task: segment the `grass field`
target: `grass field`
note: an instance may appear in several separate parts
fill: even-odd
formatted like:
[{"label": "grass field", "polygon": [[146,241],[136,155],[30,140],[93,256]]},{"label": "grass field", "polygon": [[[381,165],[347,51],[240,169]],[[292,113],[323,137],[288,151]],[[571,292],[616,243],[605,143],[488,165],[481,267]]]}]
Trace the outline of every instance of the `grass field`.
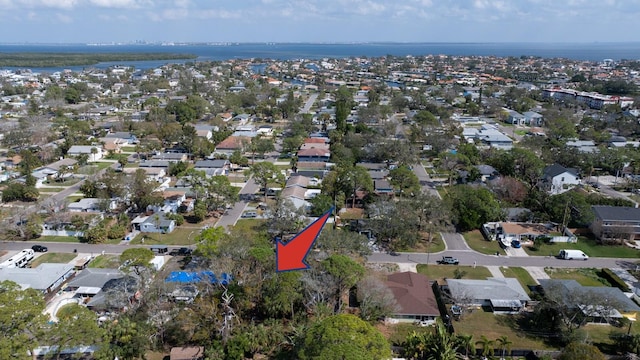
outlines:
[{"label": "grass field", "polygon": [[474,230],[469,232],[463,233],[463,235],[469,247],[478,252],[491,255],[497,252],[501,254],[505,254],[504,250],[499,245],[498,241],[487,241],[479,230]]},{"label": "grass field", "polygon": [[505,277],[513,278],[517,278],[519,282],[525,290],[529,293],[528,286],[537,284],[528,271],[523,268],[519,267],[500,267],[500,271],[503,273]]},{"label": "grass field", "polygon": [[599,245],[594,239],[580,236],[577,243],[564,243],[542,244],[537,251],[526,246],[522,246],[529,255],[540,256],[557,255],[561,249],[576,249],[581,250],[590,257],[601,257],[624,258],[640,258],[640,250],[633,249],[622,245]]},{"label": "grass field", "polygon": [[418,241],[414,247],[407,250],[414,252],[423,252],[436,253],[442,251],[444,251],[446,247],[444,242],[439,234],[433,234],[432,239],[430,244],[424,239]]},{"label": "grass field", "polygon": [[248,234],[257,233],[264,227],[266,220],[262,219],[239,219],[236,223],[236,225],[232,227],[233,230]]},{"label": "grass field", "polygon": [[575,280],[579,283],[584,286],[610,286],[610,284],[603,278],[598,275],[599,269],[591,268],[572,269],[562,268],[545,268],[545,272],[553,279],[571,279]]},{"label": "grass field", "polygon": [[30,266],[34,268],[43,263],[67,263],[74,259],[78,254],[60,253],[55,253],[46,253],[33,260]]},{"label": "grass field", "polygon": [[97,256],[94,260],[89,263],[88,268],[105,268],[109,269],[112,268],[116,268],[120,265],[119,256],[110,254],[101,255]]},{"label": "grass field", "polygon": [[419,264],[417,267],[417,272],[426,276],[431,280],[441,280],[447,278],[452,279],[456,277],[456,268],[459,273],[463,275],[462,278],[467,279],[486,279],[487,277],[491,277],[491,273],[487,268],[479,266],[475,268],[471,266],[440,265],[433,265]]},{"label": "grass field", "polygon": [[130,244],[142,244],[142,238],[144,238],[144,245],[151,245],[159,244],[168,245],[193,245],[195,237],[200,233],[201,229],[197,228],[182,228],[178,227],[172,232],[168,234],[152,233],[148,233],[140,234],[130,241]]},{"label": "grass field", "polygon": [[56,242],[75,243],[80,243],[80,242],[79,238],[75,237],[59,236],[42,236],[33,241],[35,242]]},{"label": "grass field", "polygon": [[510,321],[503,321],[508,319],[509,315],[495,315],[491,312],[477,309],[472,312],[463,316],[459,321],[453,321],[453,326],[456,334],[473,335],[473,342],[478,341],[483,335],[489,339],[494,340],[504,335],[508,336],[508,340],[512,342],[511,349],[550,349],[550,347],[541,340],[533,337],[528,336],[522,331],[509,325]]}]

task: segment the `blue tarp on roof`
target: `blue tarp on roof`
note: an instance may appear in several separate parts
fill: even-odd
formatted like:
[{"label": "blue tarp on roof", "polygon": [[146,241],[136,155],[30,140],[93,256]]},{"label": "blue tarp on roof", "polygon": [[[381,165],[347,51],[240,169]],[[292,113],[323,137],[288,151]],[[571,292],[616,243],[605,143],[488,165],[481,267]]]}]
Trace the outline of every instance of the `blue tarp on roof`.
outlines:
[{"label": "blue tarp on roof", "polygon": [[178,271],[174,271],[166,278],[165,282],[191,283],[206,282],[213,284],[219,283],[223,285],[227,285],[232,280],[232,276],[226,273],[222,273],[220,281],[219,282],[215,274],[211,271],[192,272]]}]

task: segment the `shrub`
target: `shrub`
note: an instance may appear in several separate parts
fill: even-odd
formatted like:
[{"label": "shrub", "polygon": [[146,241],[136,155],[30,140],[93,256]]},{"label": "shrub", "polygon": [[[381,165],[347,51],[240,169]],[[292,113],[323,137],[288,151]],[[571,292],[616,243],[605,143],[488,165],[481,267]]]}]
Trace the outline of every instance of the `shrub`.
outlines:
[{"label": "shrub", "polygon": [[628,286],[622,279],[609,269],[607,268],[603,268],[600,273],[600,277],[601,276],[607,280],[610,284],[618,288],[624,292],[629,292],[631,291]]}]

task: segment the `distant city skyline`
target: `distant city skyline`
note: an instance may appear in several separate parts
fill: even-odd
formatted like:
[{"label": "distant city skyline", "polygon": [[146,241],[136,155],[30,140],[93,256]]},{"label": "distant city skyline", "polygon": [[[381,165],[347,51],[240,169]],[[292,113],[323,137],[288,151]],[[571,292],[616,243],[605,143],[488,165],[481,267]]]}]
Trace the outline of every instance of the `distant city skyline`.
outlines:
[{"label": "distant city skyline", "polygon": [[145,41],[153,42],[386,42],[640,42],[640,0],[346,0],[131,0],[0,0],[0,30],[4,35],[0,41],[7,43],[95,43]]}]

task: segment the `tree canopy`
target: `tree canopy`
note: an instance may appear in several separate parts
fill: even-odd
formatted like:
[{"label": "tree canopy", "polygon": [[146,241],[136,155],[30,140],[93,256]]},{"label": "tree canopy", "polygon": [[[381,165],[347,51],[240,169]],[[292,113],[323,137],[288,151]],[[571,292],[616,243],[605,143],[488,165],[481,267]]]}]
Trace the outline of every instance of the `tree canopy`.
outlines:
[{"label": "tree canopy", "polygon": [[301,350],[298,354],[299,358],[303,360],[338,360],[347,359],[358,360],[387,359],[391,357],[391,348],[381,333],[372,326],[354,315],[341,314],[328,317],[313,324],[305,335]]}]

